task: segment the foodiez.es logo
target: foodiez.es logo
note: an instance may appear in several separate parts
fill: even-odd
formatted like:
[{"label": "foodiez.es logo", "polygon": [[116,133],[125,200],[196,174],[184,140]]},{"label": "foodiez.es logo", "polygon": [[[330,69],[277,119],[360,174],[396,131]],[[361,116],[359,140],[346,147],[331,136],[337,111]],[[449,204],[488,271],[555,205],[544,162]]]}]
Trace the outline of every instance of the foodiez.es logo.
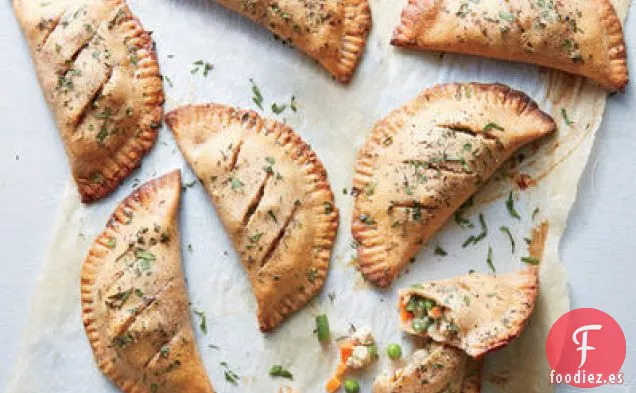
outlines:
[{"label": "foodiez.es logo", "polygon": [[550,377],[551,383],[564,383],[577,387],[589,388],[607,384],[623,384],[623,375],[620,371],[626,356],[626,343],[624,333],[616,321],[610,316],[602,311],[591,308],[582,308],[570,311],[557,320],[550,330],[546,344],[546,355],[551,368]]}]

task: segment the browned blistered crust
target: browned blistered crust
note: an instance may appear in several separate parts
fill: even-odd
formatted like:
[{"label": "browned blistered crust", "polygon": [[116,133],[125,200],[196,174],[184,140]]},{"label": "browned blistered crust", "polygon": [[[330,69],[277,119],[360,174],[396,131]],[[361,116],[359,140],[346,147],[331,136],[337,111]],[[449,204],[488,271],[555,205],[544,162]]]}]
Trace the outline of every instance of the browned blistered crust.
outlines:
[{"label": "browned blistered crust", "polygon": [[487,353],[504,347],[521,334],[534,309],[538,292],[538,266],[531,266],[521,271],[494,276],[490,276],[474,273],[445,280],[433,281],[415,285],[399,291],[399,305],[405,304],[411,296],[417,295],[432,300],[443,309],[444,317],[453,321],[457,328],[457,336],[453,337],[445,336],[434,330],[418,333],[412,327],[410,321],[401,320],[401,329],[411,334],[429,337],[436,341],[459,348],[475,359],[479,359]]},{"label": "browned blistered crust", "polygon": [[258,321],[262,331],[272,330],[287,316],[302,307],[318,293],[326,279],[330,256],[338,224],[338,213],[324,167],[314,152],[285,124],[259,117],[257,113],[216,104],[184,106],[168,113],[166,119],[184,156],[205,187],[247,271],[258,305]]},{"label": "browned blistered crust", "polygon": [[454,52],[536,64],[591,78],[608,89],[623,90],[628,82],[626,50],[621,22],[610,0],[574,0],[566,2],[516,0],[509,2],[494,0],[485,0],[478,2],[466,2],[462,0],[409,0],[407,7],[403,10],[400,24],[395,30],[392,40],[393,45],[416,49]]},{"label": "browned blistered crust", "polygon": [[352,234],[357,243],[359,269],[368,280],[381,287],[390,285],[402,268],[447,220],[479,187],[498,167],[520,147],[555,130],[556,126],[551,117],[540,110],[535,102],[526,95],[503,85],[467,83],[440,85],[424,91],[416,98],[377,123],[366,142],[359,151],[354,177],[355,202],[353,211]]},{"label": "browned blistered crust", "polygon": [[53,113],[65,146],[72,172],[83,202],[95,201],[108,194],[139,165],[142,158],[153,145],[162,116],[163,91],[161,77],[152,39],[122,0],[87,1],[83,0],[61,0],[53,2],[43,2],[36,0],[14,0],[14,9],[29,44],[39,80],[46,99]]},{"label": "browned blistered crust", "polygon": [[84,263],[81,276],[82,319],[96,362],[103,373],[125,393],[214,393],[197,350],[191,319],[189,302],[181,264],[177,216],[181,190],[180,171],[174,171],[144,184],[121,203],[110,218],[104,231],[99,235],[90,249]]},{"label": "browned blistered crust", "polygon": [[265,0],[216,0],[221,4],[248,17],[283,39],[288,41],[319,62],[339,81],[345,83],[350,80],[363,53],[371,23],[371,14],[367,0],[322,0],[318,1],[284,0],[273,3]]}]

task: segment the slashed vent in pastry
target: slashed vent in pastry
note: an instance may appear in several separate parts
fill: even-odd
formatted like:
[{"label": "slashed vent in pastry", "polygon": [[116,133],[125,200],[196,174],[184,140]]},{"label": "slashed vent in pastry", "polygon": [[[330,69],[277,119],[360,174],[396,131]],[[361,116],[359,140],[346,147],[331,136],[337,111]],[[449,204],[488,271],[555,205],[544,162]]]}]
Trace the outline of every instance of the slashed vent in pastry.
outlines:
[{"label": "slashed vent in pastry", "polygon": [[239,110],[221,105],[205,105],[181,107],[167,114],[166,121],[173,131],[179,147],[207,191],[247,271],[258,304],[258,319],[261,331],[269,331],[278,325],[286,316],[305,305],[322,287],[327,274],[330,256],[338,223],[338,214],[325,170],[314,152],[287,126],[278,122],[260,118],[255,112]]},{"label": "slashed vent in pastry", "polygon": [[377,123],[369,138],[359,152],[354,181],[355,202],[353,215],[352,232],[358,246],[358,262],[361,271],[367,279],[382,287],[389,286],[401,269],[445,222],[480,186],[496,169],[520,147],[555,130],[555,123],[548,115],[540,111],[535,103],[526,95],[502,85],[466,84],[447,84],[425,90],[415,99]]},{"label": "slashed vent in pastry", "polygon": [[480,371],[479,362],[470,358],[460,350],[430,341],[425,347],[414,352],[407,365],[390,373],[376,377],[373,386],[373,393],[480,393]]},{"label": "slashed vent in pastry", "polygon": [[153,145],[162,114],[163,93],[161,78],[151,38],[122,0],[63,0],[51,1],[29,0],[14,0],[15,11],[29,44],[39,80],[46,99],[53,113],[68,156],[72,172],[83,201],[88,202],[101,198],[113,190],[129,173],[139,165],[142,158]]},{"label": "slashed vent in pastry", "polygon": [[545,0],[513,0],[509,1],[493,0],[410,0],[403,12],[400,24],[395,31],[391,41],[393,45],[418,49],[455,52],[536,64],[587,77],[610,89],[623,89],[628,83],[626,50],[621,23],[610,0],[573,0],[567,1]]},{"label": "slashed vent in pastry", "polygon": [[351,78],[364,49],[368,32],[371,24],[371,15],[367,0],[279,0],[275,1],[263,0],[215,0],[220,4],[242,14],[266,28],[280,38],[287,41],[319,62],[340,82],[348,82]]},{"label": "slashed vent in pastry", "polygon": [[438,342],[447,344],[461,349],[471,356],[477,358],[488,352],[504,346],[521,333],[534,308],[538,288],[537,267],[533,266],[528,269],[513,273],[505,274],[494,277],[475,273],[446,280],[435,281],[414,285],[399,292],[401,329],[412,334],[429,337]]},{"label": "slashed vent in pastry", "polygon": [[171,393],[183,392],[196,393],[213,393],[197,349],[191,322],[189,301],[181,265],[178,212],[181,189],[180,171],[174,171],[140,187],[122,202],[109,220],[106,228],[90,249],[81,273],[81,294],[84,325],[98,365],[104,374],[126,393]]}]

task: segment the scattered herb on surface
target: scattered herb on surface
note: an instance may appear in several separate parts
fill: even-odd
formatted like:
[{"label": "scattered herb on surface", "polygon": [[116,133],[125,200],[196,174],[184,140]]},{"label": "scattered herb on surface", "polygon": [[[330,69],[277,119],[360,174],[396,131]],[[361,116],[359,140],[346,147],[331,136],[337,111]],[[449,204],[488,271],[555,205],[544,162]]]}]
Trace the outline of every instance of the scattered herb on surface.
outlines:
[{"label": "scattered herb on surface", "polygon": [[269,371],[269,375],[275,377],[281,377],[293,380],[293,375],[290,371],[286,369],[281,365],[273,365],[270,369]]},{"label": "scattered herb on surface", "polygon": [[483,128],[483,132],[486,133],[492,129],[495,129],[501,131],[505,131],[505,129],[496,123],[492,122],[490,122]]},{"label": "scattered herb on surface", "polygon": [[540,262],[540,260],[534,257],[530,256],[526,257],[522,257],[521,260],[522,262],[533,265],[538,265]]},{"label": "scattered herb on surface", "polygon": [[437,245],[434,251],[434,254],[440,256],[445,256],[448,254],[446,250],[441,247],[442,246]]},{"label": "scattered herb on surface", "polygon": [[271,105],[271,109],[273,113],[277,114],[277,115],[282,113],[287,107],[287,105],[285,104],[277,105],[279,104],[274,103]]},{"label": "scattered herb on surface", "polygon": [[479,213],[479,222],[481,227],[481,231],[479,234],[475,235],[471,235],[462,245],[463,249],[464,248],[472,244],[475,245],[486,237],[488,233],[488,230],[483,213]]},{"label": "scattered herb on surface", "polygon": [[515,251],[515,241],[509,228],[505,226],[502,226],[499,228],[502,233],[506,234],[510,241],[511,245],[512,253],[516,252]]},{"label": "scattered herb on surface", "polygon": [[512,217],[517,219],[520,220],[521,218],[517,211],[516,210],[514,205],[513,192],[511,191],[506,202],[506,207],[509,213]]},{"label": "scattered herb on surface", "polygon": [[262,111],[263,109],[263,97],[259,88],[251,78],[250,82],[252,86],[251,88],[253,96],[252,95],[252,100]]},{"label": "scattered herb on surface", "polygon": [[204,312],[199,310],[193,310],[193,313],[199,317],[200,321],[199,327],[204,334],[207,334],[207,323],[206,316]]},{"label": "scattered herb on surface", "polygon": [[488,266],[494,274],[496,271],[493,261],[493,251],[491,246],[489,246],[488,250],[487,261],[486,261]]},{"label": "scattered herb on surface", "polygon": [[561,108],[561,114],[566,124],[566,125],[570,126],[570,127],[574,125],[574,122],[570,120],[566,108]]}]

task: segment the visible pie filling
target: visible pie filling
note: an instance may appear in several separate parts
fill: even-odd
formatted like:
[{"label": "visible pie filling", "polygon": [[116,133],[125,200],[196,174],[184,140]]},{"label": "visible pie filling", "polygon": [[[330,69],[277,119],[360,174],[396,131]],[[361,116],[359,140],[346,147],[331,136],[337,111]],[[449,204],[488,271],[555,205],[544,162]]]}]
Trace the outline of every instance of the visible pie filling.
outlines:
[{"label": "visible pie filling", "polygon": [[416,294],[405,297],[401,304],[401,318],[403,323],[408,323],[415,333],[430,335],[432,333],[436,336],[441,336],[453,340],[458,334],[458,330],[457,326],[448,314],[447,309],[438,304],[433,300]]}]

